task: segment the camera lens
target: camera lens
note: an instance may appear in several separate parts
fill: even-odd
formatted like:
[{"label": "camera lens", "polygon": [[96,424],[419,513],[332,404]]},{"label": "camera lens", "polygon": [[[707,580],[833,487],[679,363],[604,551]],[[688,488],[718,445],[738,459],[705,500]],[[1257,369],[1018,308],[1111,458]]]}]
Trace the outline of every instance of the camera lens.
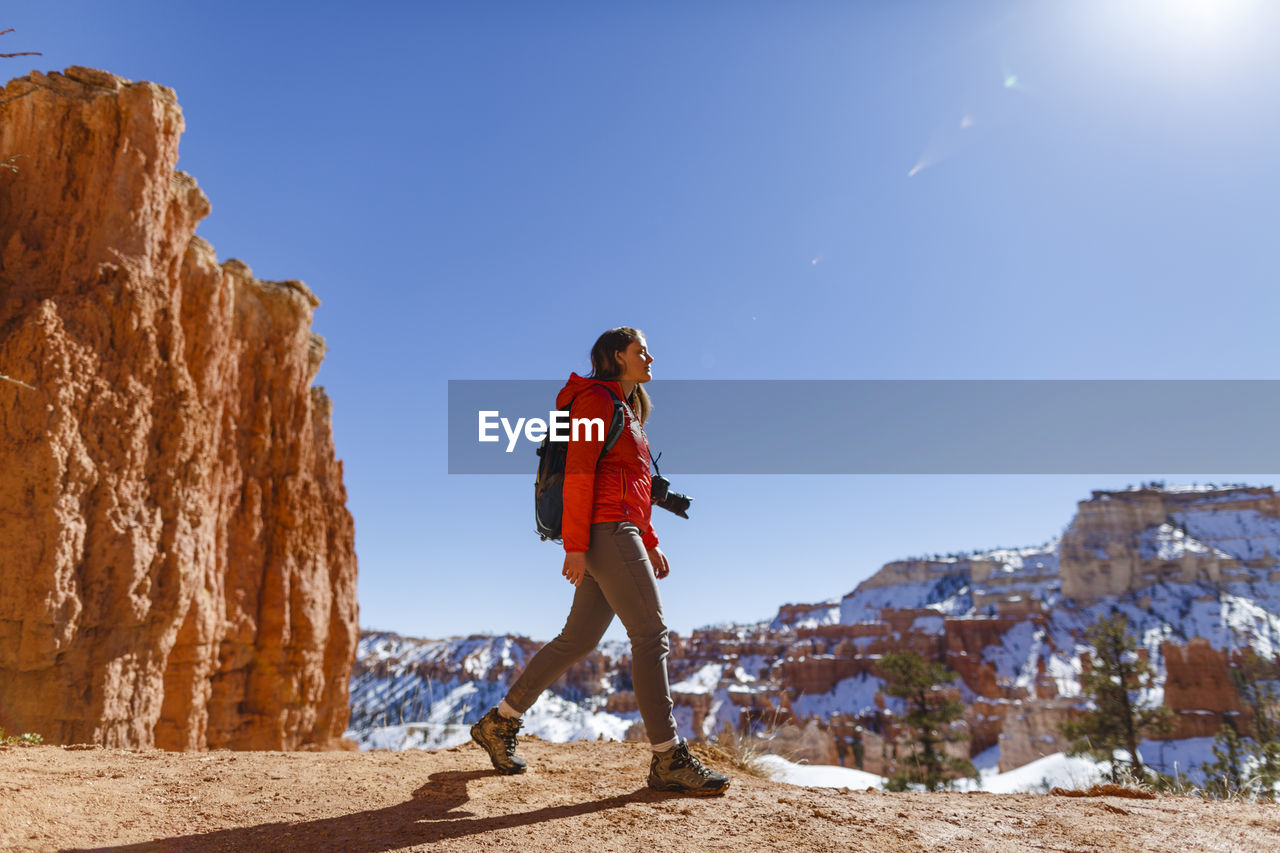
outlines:
[{"label": "camera lens", "polygon": [[670,481],[660,475],[652,477],[651,484],[651,501],[655,503],[660,503],[667,498]]}]

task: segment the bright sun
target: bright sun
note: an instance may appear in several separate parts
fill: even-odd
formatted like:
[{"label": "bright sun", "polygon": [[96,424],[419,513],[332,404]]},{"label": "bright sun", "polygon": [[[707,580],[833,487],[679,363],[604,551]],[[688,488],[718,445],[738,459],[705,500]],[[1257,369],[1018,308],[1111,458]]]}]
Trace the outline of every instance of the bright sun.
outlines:
[{"label": "bright sun", "polygon": [[1171,64],[1168,71],[1186,70],[1207,60],[1230,59],[1261,48],[1271,16],[1269,6],[1276,0],[1083,0],[1082,7],[1090,12],[1088,25],[1094,37],[1109,35],[1120,40],[1116,46],[1136,58],[1149,54]]},{"label": "bright sun", "polygon": [[1223,30],[1233,28],[1243,23],[1252,7],[1257,6],[1257,0],[1157,0],[1146,5],[1152,13],[1167,18],[1169,24],[1191,35],[1210,36]]}]

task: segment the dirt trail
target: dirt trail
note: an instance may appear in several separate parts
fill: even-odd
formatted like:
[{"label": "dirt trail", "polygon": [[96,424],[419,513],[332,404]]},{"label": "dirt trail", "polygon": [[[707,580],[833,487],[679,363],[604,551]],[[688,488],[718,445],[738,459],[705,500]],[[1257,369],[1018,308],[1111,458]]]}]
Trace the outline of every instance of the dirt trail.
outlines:
[{"label": "dirt trail", "polygon": [[0,849],[26,851],[115,849],[129,851],[291,851],[338,850],[365,853],[406,850],[619,851],[959,851],[1280,851],[1280,806],[1206,801],[1188,797],[1131,798],[969,794],[902,794],[795,787],[734,772],[731,790],[721,798],[697,799],[652,793],[644,786],[648,753],[644,744],[607,742],[558,744],[522,739],[521,753],[530,763],[530,773],[515,777],[497,776],[474,744],[437,752],[305,753],[251,752],[180,753],[14,746],[0,748]]}]

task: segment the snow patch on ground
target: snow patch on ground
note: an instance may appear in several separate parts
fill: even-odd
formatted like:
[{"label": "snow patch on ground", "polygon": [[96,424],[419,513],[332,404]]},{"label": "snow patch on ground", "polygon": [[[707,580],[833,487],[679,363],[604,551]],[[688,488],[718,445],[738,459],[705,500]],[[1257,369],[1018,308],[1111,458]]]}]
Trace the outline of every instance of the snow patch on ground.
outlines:
[{"label": "snow patch on ground", "polygon": [[[1046,793],[1054,787],[1069,789],[1083,789],[1108,782],[1109,762],[1098,762],[1086,757],[1070,757],[1062,753],[1056,753],[1003,773],[997,771],[1001,751],[996,745],[971,759],[982,781],[958,780],[953,787],[959,791],[984,791],[990,793]],[[1186,775],[1193,784],[1202,785],[1205,778],[1199,767],[1215,760],[1212,751],[1214,738],[1190,738],[1181,740],[1162,741],[1144,740],[1139,744],[1139,756],[1147,766],[1164,773]],[[871,774],[849,768],[799,764],[771,755],[765,757],[765,765],[775,780],[803,786],[864,788],[881,786],[885,780]]]},{"label": "snow patch on ground", "polygon": [[1052,787],[1073,788],[1087,788],[1103,780],[1106,765],[1084,757],[1070,757],[1062,753],[1055,753],[1010,771],[983,776],[981,784],[975,789],[995,793],[1048,792]]},{"label": "snow patch on ground", "polygon": [[[1073,758],[1061,753],[1055,753],[1008,772],[1000,773],[980,769],[981,784],[971,779],[958,781],[953,788],[959,791],[985,791],[991,793],[1046,793],[1053,787],[1085,789],[1104,780],[1107,766],[1086,758]],[[800,786],[861,789],[882,787],[885,781],[882,777],[856,769],[824,765],[797,764],[770,754],[760,760],[774,780]]]},{"label": "snow patch on ground", "polygon": [[837,766],[797,764],[776,755],[764,755],[759,760],[761,765],[773,780],[799,786],[862,789],[880,787],[884,781],[881,777],[859,770]]}]

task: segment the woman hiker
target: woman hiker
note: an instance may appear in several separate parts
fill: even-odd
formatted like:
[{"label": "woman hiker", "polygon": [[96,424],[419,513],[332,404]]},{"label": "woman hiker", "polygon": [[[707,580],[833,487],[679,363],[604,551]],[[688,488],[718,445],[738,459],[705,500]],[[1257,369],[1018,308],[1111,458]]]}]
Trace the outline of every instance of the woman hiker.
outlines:
[{"label": "woman hiker", "polygon": [[613,446],[602,454],[605,438],[596,431],[569,442],[563,488],[563,576],[577,588],[563,631],[534,656],[498,706],[488,711],[471,729],[472,738],[488,753],[495,769],[504,774],[524,773],[527,763],[515,754],[522,715],[565,670],[594,649],[617,613],[631,640],[633,687],[653,753],[647,785],[652,789],[699,795],[723,794],[730,782],[727,776],[710,771],[693,756],[675,729],[666,663],[669,645],[656,579],[667,577],[670,567],[651,525],[651,458],[643,427],[652,405],[643,385],[652,379],[652,359],[642,332],[624,326],[603,333],[591,350],[592,373],[585,378],[573,373],[557,398],[557,408],[569,408],[571,421],[599,418],[606,425],[613,420],[615,396],[625,402],[623,430]]}]

